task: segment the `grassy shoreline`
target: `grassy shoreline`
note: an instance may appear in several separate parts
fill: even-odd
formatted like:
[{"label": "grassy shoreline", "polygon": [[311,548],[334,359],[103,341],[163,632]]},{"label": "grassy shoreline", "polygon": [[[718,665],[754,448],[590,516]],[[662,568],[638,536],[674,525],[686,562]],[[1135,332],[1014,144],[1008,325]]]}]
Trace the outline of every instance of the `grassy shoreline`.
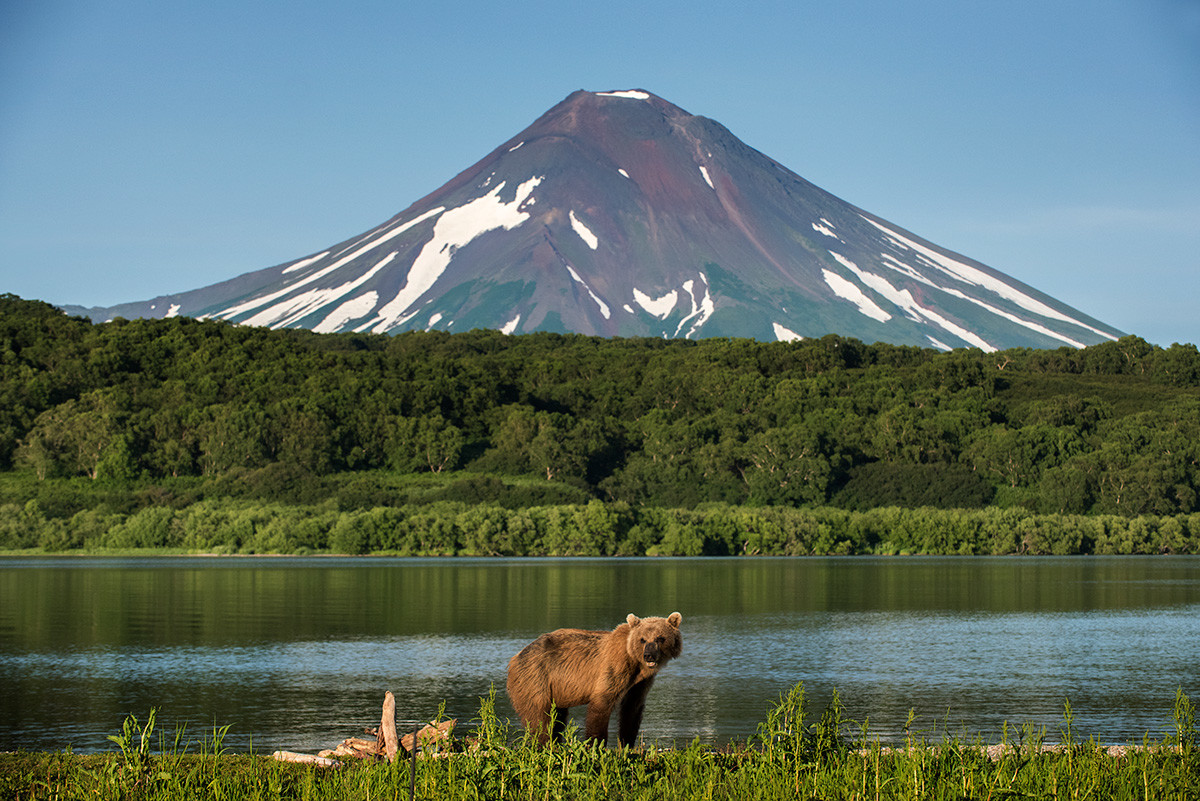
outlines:
[{"label": "grassy shoreline", "polygon": [[114,740],[119,750],[112,754],[78,755],[71,753],[0,753],[0,799],[142,798],[147,799],[360,799],[413,797],[428,799],[660,799],[796,799],[934,799],[1061,798],[1148,799],[1200,798],[1200,750],[1196,748],[1195,707],[1181,691],[1175,696],[1173,734],[1115,750],[1078,738],[1068,703],[1058,743],[1048,746],[1044,729],[1006,729],[998,745],[947,737],[934,742],[914,734],[903,747],[884,748],[868,731],[843,720],[838,700],[814,718],[806,709],[803,685],[797,685],[770,711],[755,737],[713,751],[695,742],[686,748],[595,749],[570,736],[564,745],[539,750],[516,736],[494,713],[494,696],[483,700],[471,736],[476,745],[426,754],[414,763],[353,761],[332,769],[282,762],[260,755],[231,755],[222,747],[223,730],[215,730],[196,744],[183,744],[181,731],[170,742],[159,733],[159,753],[153,753],[153,718],[143,727],[131,718]]}]

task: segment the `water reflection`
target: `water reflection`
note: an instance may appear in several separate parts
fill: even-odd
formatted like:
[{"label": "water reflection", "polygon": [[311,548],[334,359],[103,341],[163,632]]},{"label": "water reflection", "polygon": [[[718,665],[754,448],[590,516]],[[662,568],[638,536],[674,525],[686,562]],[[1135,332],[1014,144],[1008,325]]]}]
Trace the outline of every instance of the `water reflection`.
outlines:
[{"label": "water reflection", "polygon": [[0,559],[0,747],[103,749],[127,713],[143,717],[153,705],[166,726],[186,721],[194,734],[214,724],[233,724],[228,742],[235,748],[317,750],[374,724],[385,689],[395,691],[403,724],[433,714],[444,700],[449,714],[468,722],[478,714],[480,696],[497,687],[501,714],[512,713],[502,693],[507,658],[538,633],[564,625],[610,629],[630,611],[646,614],[684,613],[685,653],[663,673],[650,697],[642,733],[650,739],[716,742],[751,736],[772,702],[797,681],[804,681],[816,715],[837,688],[851,718],[865,720],[885,741],[901,738],[911,709],[920,728],[998,736],[1004,722],[1042,724],[1055,739],[1069,697],[1080,732],[1118,743],[1165,729],[1177,686],[1200,701],[1200,560],[1189,558],[1022,559],[934,558],[589,560],[211,559]]}]

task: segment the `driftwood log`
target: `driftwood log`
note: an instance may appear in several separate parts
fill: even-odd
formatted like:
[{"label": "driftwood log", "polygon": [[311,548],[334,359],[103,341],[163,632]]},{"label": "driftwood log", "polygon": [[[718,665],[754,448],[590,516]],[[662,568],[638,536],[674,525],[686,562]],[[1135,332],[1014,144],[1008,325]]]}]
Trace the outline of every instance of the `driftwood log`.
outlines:
[{"label": "driftwood log", "polygon": [[449,741],[456,719],[428,723],[418,730],[400,737],[396,725],[395,699],[393,693],[389,691],[385,695],[380,724],[377,728],[366,728],[363,733],[374,736],[374,740],[351,736],[332,749],[322,750],[316,756],[286,751],[277,751],[272,755],[276,760],[328,767],[340,767],[339,759],[361,759],[394,761],[402,749],[415,758],[419,750],[428,753]]},{"label": "driftwood log", "polygon": [[395,710],[395,700],[393,692],[386,692],[377,742],[383,746],[383,753],[389,763],[394,761],[399,749],[399,741],[396,727]]},{"label": "driftwood log", "polygon": [[278,761],[281,761],[315,765],[319,767],[338,767],[342,764],[331,758],[287,751],[277,751],[271,756]]},{"label": "driftwood log", "polygon": [[450,739],[451,733],[456,724],[457,719],[449,719],[440,722],[427,724],[417,732],[403,736],[400,741],[401,746],[407,751],[412,753],[416,750],[431,750],[440,743]]}]

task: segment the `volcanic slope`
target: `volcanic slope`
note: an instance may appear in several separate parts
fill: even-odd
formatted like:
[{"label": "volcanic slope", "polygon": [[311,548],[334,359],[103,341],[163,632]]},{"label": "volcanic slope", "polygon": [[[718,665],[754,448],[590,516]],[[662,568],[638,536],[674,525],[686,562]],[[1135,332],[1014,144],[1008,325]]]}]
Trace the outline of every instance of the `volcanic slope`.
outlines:
[{"label": "volcanic slope", "polygon": [[647,91],[576,92],[467,170],[381,225],[319,253],[197,290],[104,309],[66,308],[95,318],[185,315],[259,326],[308,328],[320,332],[397,332],[418,329],[574,332],[601,336],[726,337],[784,340],[835,333],[860,339],[940,348],[1077,347],[1117,338],[1120,332],[983,264],[946,250],[826,192],[742,142],[716,121],[692,115]]}]

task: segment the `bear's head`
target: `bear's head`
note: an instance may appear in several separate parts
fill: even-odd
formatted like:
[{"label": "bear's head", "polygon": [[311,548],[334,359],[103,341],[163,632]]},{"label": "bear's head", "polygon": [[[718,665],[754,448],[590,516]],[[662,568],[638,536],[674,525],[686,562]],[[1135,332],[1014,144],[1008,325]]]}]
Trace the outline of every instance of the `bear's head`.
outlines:
[{"label": "bear's head", "polygon": [[655,617],[639,618],[631,612],[627,617],[626,622],[629,627],[627,646],[629,656],[646,668],[655,670],[670,660],[679,656],[682,650],[680,627],[682,617],[680,613],[675,612],[666,617]]}]

